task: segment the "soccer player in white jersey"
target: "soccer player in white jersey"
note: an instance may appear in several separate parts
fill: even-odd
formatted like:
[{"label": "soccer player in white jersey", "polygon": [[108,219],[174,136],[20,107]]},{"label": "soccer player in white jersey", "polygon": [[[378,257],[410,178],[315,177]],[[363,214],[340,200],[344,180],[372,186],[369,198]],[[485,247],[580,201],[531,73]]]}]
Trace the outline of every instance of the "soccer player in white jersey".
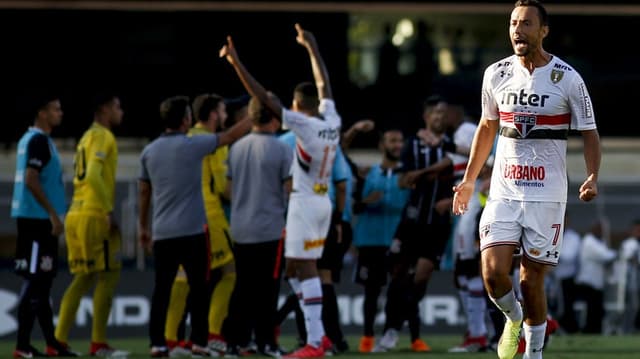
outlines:
[{"label": "soccer player in white jersey", "polygon": [[[507,318],[498,349],[498,357],[512,359],[516,353],[521,324],[524,320],[524,335],[527,343],[524,358],[541,358],[546,324],[546,300],[543,283],[545,274],[549,267],[556,265],[560,254],[567,194],[566,159],[567,135],[570,128],[580,131],[583,137],[586,168],[586,179],[579,189],[579,198],[584,201],[591,201],[598,194],[597,181],[601,155],[600,143],[591,102],[586,86],[577,71],[559,58],[543,50],[542,42],[549,32],[546,9],[536,0],[521,0],[516,2],[510,18],[509,37],[515,54],[491,65],[485,70],[482,89],[482,116],[472,144],[469,163],[461,183],[454,187],[453,212],[460,215],[466,211],[478,175],[488,156],[498,130],[500,135],[498,140],[489,198],[480,222],[482,270],[485,287],[491,299]],[[522,247],[520,282],[522,290],[524,311],[514,294],[509,274],[512,256],[516,247]]]},{"label": "soccer player in white jersey", "polygon": [[227,38],[227,43],[220,51],[220,56],[225,57],[233,67],[248,92],[266,105],[269,110],[282,119],[284,124],[296,134],[295,158],[292,167],[293,190],[290,197],[286,224],[285,257],[295,271],[296,278],[290,281],[294,290],[302,295],[301,307],[304,313],[307,333],[307,345],[288,355],[289,358],[323,357],[328,340],[325,336],[321,318],[322,308],[322,290],[315,261],[321,256],[331,220],[332,205],[327,193],[336,149],[339,143],[341,119],[336,111],[327,71],[313,34],[296,24],[297,42],[308,50],[315,82],[315,87],[310,83],[302,83],[295,88],[291,110],[282,107],[280,103],[272,100],[262,85],[256,81],[240,61],[231,38]]}]

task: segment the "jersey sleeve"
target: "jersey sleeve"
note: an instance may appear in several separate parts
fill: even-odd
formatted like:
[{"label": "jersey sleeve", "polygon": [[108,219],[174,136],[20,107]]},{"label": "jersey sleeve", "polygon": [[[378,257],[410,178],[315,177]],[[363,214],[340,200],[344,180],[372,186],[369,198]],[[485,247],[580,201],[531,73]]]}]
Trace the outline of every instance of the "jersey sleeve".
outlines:
[{"label": "jersey sleeve", "polygon": [[293,160],[293,152],[286,144],[282,146],[282,159],[280,172],[281,180],[284,181],[292,177],[291,168]]},{"label": "jersey sleeve", "polygon": [[330,99],[321,99],[319,106],[319,113],[322,115],[326,122],[330,124],[330,126],[341,126],[341,118],[337,112],[334,101]]},{"label": "jersey sleeve", "polygon": [[40,172],[47,164],[51,157],[48,138],[44,135],[40,134],[36,134],[31,138],[27,147],[27,167],[32,168]]},{"label": "jersey sleeve", "polygon": [[140,158],[140,171],[138,179],[141,181],[150,182],[150,178],[146,163],[147,159],[146,152],[144,149],[143,151]]},{"label": "jersey sleeve", "polygon": [[107,158],[110,152],[115,146],[115,140],[104,132],[99,132],[94,135],[94,139],[91,144],[88,155],[87,162],[94,161],[104,162]]},{"label": "jersey sleeve", "polygon": [[218,136],[215,134],[202,134],[204,135],[192,136],[187,138],[191,145],[191,150],[193,154],[201,158],[207,155],[212,153],[216,150],[218,142]]},{"label": "jersey sleeve", "polygon": [[335,183],[342,182],[348,180],[349,176],[351,175],[349,167],[344,155],[339,145],[336,151],[335,159],[332,170],[332,181]]},{"label": "jersey sleeve", "polygon": [[309,130],[310,125],[310,121],[307,115],[297,112],[286,109],[283,109],[283,113],[282,117],[284,125],[290,129],[296,135],[304,138]]},{"label": "jersey sleeve", "polygon": [[580,75],[576,73],[570,86],[568,97],[571,110],[571,128],[580,131],[597,129],[592,104],[586,85]]},{"label": "jersey sleeve", "polygon": [[482,119],[495,120],[499,120],[499,114],[498,105],[495,98],[493,90],[493,66],[490,66],[485,70],[483,80],[481,94],[481,109],[482,107],[481,116]]}]

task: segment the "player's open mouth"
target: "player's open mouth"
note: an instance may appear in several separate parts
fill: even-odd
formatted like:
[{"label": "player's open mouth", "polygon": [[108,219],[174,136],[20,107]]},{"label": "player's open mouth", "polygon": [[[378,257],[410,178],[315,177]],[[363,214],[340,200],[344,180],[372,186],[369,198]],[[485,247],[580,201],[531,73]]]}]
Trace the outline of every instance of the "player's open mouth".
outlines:
[{"label": "player's open mouth", "polygon": [[524,40],[519,39],[515,39],[514,42],[514,44],[518,46],[519,45],[527,45],[528,43]]}]

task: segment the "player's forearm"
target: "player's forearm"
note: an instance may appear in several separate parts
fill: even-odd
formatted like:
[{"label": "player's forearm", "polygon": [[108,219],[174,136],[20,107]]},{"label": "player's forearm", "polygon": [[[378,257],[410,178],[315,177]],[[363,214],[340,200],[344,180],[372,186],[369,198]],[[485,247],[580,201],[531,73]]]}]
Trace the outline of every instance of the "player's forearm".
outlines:
[{"label": "player's forearm", "polygon": [[270,107],[270,108],[279,118],[281,115],[276,108],[271,108],[272,105],[267,93],[266,89],[251,75],[244,65],[240,60],[236,60],[233,64],[233,67],[237,74],[241,82],[246,90],[249,94],[258,98],[260,102]]},{"label": "player's forearm", "polygon": [[314,41],[306,46],[309,53],[312,69],[313,74],[319,97],[322,99],[333,99],[332,92],[329,80],[329,76],[323,59],[319,51],[317,43]]},{"label": "player's forearm", "polygon": [[151,197],[151,191],[150,184],[143,181],[139,181],[139,201],[138,199],[139,206],[138,221],[139,227],[144,228],[148,228],[148,224],[149,212]]},{"label": "player's forearm", "polygon": [[475,182],[480,172],[486,161],[493,146],[499,123],[497,120],[490,120],[482,119],[475,133],[470,152],[469,160],[463,179],[466,182]]},{"label": "player's forearm", "polygon": [[582,131],[584,151],[584,155],[587,174],[587,176],[594,175],[594,179],[597,180],[600,166],[601,158],[601,147],[600,142],[599,135],[597,130],[590,130],[588,131]]},{"label": "player's forearm", "polygon": [[217,147],[219,147],[231,144],[244,135],[249,132],[252,126],[252,122],[250,118],[247,117],[230,128],[224,132],[218,134],[218,140]]}]

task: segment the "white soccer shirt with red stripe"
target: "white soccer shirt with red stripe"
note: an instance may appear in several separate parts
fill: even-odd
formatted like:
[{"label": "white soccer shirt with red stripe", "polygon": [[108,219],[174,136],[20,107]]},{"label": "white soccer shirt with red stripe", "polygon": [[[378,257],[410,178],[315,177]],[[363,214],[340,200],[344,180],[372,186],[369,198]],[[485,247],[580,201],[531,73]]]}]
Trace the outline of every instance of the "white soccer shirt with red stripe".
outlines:
[{"label": "white soccer shirt with red stripe", "polygon": [[322,99],[319,106],[319,112],[322,119],[285,109],[283,111],[283,122],[296,136],[295,158],[292,164],[292,170],[293,192],[307,194],[326,194],[327,192],[336,151],[340,138],[341,119],[336,110],[334,100]]},{"label": "white soccer shirt with red stripe", "polygon": [[546,66],[535,68],[532,74],[519,61],[515,54],[489,66],[485,71],[482,88],[482,118],[490,120],[500,120],[500,134],[497,145],[495,165],[493,170],[490,194],[491,198],[497,198],[532,201],[566,202],[567,194],[567,184],[566,165],[567,133],[570,128],[581,131],[596,129],[596,125],[591,100],[584,82],[578,72],[555,55]]}]

